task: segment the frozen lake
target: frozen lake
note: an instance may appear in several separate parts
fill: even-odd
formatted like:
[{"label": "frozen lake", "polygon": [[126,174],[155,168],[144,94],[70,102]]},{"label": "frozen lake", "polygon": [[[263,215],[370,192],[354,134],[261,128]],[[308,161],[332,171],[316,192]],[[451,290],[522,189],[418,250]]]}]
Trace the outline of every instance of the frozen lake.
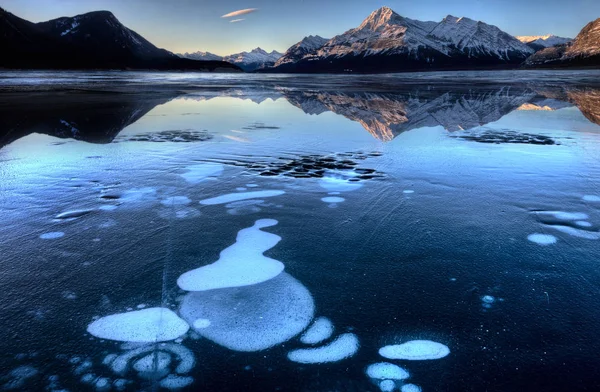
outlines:
[{"label": "frozen lake", "polygon": [[6,72],[0,74],[0,284],[4,291],[0,301],[0,389],[36,391],[204,390],[213,391],[600,391],[598,326],[600,314],[600,72],[533,72],[445,73],[362,76],[215,75],[130,73]]}]

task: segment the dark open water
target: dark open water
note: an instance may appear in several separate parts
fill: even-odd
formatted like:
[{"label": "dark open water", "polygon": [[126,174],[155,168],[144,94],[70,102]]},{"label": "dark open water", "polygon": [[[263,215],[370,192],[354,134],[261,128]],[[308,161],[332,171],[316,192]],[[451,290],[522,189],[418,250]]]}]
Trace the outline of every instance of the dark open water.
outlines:
[{"label": "dark open water", "polygon": [[[391,388],[406,391],[600,391],[600,267],[600,86],[597,72],[496,72],[492,73],[443,73],[353,77],[98,73],[5,73],[0,75],[0,288],[0,389],[38,391],[178,390],[237,391],[377,391]],[[424,339],[446,345],[450,354],[437,359],[417,360],[383,358],[380,348]],[[192,280],[196,288],[181,289],[180,275],[215,262],[220,258],[229,262]],[[157,334],[149,329],[150,312],[131,320],[122,317],[140,310],[163,308]],[[319,343],[303,343],[303,332],[317,320],[325,327]],[[366,373],[370,364],[390,363],[379,380]],[[88,332],[94,322],[111,315],[102,334]]]}]

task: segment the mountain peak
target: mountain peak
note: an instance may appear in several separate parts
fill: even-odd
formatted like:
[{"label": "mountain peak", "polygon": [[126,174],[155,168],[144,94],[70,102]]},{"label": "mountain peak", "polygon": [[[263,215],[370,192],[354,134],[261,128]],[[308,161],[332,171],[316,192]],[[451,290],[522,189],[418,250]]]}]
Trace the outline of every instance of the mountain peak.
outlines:
[{"label": "mountain peak", "polygon": [[377,30],[383,26],[393,24],[403,18],[391,9],[390,7],[384,6],[372,12],[362,23],[359,27],[358,30],[366,29],[373,30]]}]

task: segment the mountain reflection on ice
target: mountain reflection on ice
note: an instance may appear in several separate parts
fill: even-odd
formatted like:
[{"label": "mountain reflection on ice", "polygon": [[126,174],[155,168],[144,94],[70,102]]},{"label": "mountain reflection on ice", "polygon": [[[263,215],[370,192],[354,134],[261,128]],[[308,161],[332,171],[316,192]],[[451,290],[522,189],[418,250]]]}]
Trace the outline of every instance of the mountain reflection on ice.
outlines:
[{"label": "mountain reflection on ice", "polygon": [[[322,76],[291,78],[249,75],[246,84],[234,85],[228,75],[216,75],[215,80],[186,75],[161,85],[164,75],[151,74],[127,84],[75,85],[77,93],[65,85],[56,92],[44,78],[33,93],[5,87],[8,99],[0,105],[1,261],[3,286],[0,389],[13,390],[420,391],[593,390],[600,389],[596,339],[600,302],[600,273],[595,262],[600,254],[600,139],[598,85],[581,72],[583,82],[565,74],[564,83],[504,77],[476,82],[434,74],[419,83],[407,76],[387,76],[325,80]],[[198,81],[198,87],[183,83],[187,79]]]}]

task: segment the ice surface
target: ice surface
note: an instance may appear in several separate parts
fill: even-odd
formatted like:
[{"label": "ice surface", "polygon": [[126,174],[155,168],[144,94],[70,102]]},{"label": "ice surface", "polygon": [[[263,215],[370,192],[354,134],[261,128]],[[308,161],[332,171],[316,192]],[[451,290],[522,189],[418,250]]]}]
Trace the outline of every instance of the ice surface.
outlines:
[{"label": "ice surface", "polygon": [[199,291],[223,288],[247,286],[267,281],[279,275],[284,270],[284,265],[279,261],[264,256],[263,253],[273,247],[282,239],[274,234],[262,231],[259,229],[276,225],[278,221],[271,219],[256,220],[254,226],[239,231],[235,243],[221,252],[219,260],[212,264],[184,273],[179,277],[177,282],[180,288],[187,291]]},{"label": "ice surface", "polygon": [[337,197],[334,196],[330,197],[325,197],[321,199],[323,202],[328,203],[339,203],[345,201],[345,199],[341,197]]},{"label": "ice surface", "polygon": [[188,197],[184,196],[173,196],[165,199],[161,201],[161,205],[162,204],[166,206],[174,206],[187,205],[191,203],[191,201]]},{"label": "ice surface", "polygon": [[226,194],[221,196],[216,197],[207,199],[200,201],[200,204],[207,205],[212,205],[225,204],[242,200],[272,197],[281,195],[286,193],[285,191],[279,190],[263,190],[265,191],[260,191],[242,192]]},{"label": "ice surface", "polygon": [[63,237],[65,233],[63,232],[50,232],[42,234],[38,237],[41,239],[49,240],[50,239],[57,239]]},{"label": "ice surface", "polygon": [[379,351],[380,355],[388,359],[422,360],[428,360],[439,359],[447,356],[450,352],[448,347],[440,343],[428,340],[414,340],[398,345],[391,345],[383,347]]},{"label": "ice surface", "polygon": [[375,379],[385,380],[386,379],[397,380],[401,380],[406,379],[410,377],[409,373],[404,369],[394,364],[389,363],[385,362],[378,363],[372,364],[367,367],[366,373],[368,377]]},{"label": "ice surface", "polygon": [[301,333],[311,322],[314,312],[314,303],[310,292],[298,281],[286,273],[281,273],[276,277],[263,283],[247,286],[205,291],[192,292],[185,296],[181,304],[180,315],[192,325],[199,319],[210,320],[210,325],[193,329],[200,335],[231,350],[249,352],[263,350],[284,342]]},{"label": "ice surface", "polygon": [[120,201],[124,203],[135,203],[153,201],[156,199],[156,195],[157,191],[155,188],[147,187],[141,188],[133,188],[125,191],[121,196]]},{"label": "ice surface", "polygon": [[331,321],[327,318],[323,317],[318,317],[306,332],[301,336],[300,341],[305,344],[316,344],[321,342],[327,339],[332,335],[334,331],[334,327]]},{"label": "ice surface", "polygon": [[535,233],[530,235],[526,238],[530,241],[536,243],[540,245],[548,245],[553,244],[557,242],[557,238],[555,236],[547,234]]},{"label": "ice surface", "polygon": [[352,356],[359,350],[359,342],[357,336],[351,333],[346,333],[341,335],[331,343],[317,348],[303,349],[294,350],[288,353],[288,359],[294,362],[308,364],[336,362]]},{"label": "ice surface", "polygon": [[421,392],[421,388],[418,386],[414,384],[406,384],[401,387],[401,392]]},{"label": "ice surface", "polygon": [[111,315],[101,318],[93,322],[88,326],[87,331],[98,338],[129,342],[150,342],[174,340],[188,331],[189,325],[169,309],[156,307],[124,313]]},{"label": "ice surface", "polygon": [[197,184],[202,182],[210,178],[219,177],[217,176],[221,175],[224,169],[223,165],[219,164],[209,163],[205,163],[203,164],[193,165],[186,168],[188,171],[181,175],[187,182],[193,184]]}]

